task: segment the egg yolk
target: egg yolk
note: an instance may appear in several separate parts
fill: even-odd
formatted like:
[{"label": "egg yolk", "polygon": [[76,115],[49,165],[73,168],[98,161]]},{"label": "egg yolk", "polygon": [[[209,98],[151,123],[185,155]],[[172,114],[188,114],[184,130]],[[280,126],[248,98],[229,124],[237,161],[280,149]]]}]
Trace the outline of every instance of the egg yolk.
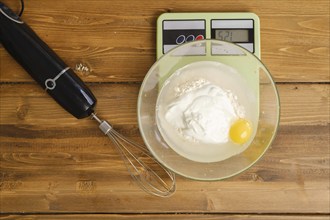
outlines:
[{"label": "egg yolk", "polygon": [[250,123],[250,122],[245,119],[244,119],[241,118],[237,120],[231,125],[229,133],[229,136],[232,141],[237,144],[243,144],[247,142],[251,136],[252,132],[252,127]]}]

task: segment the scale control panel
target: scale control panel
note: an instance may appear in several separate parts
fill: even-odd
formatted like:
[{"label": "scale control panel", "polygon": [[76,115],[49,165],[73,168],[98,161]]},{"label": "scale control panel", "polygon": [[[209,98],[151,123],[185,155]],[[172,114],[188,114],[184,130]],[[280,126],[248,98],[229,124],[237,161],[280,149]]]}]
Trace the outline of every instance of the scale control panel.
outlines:
[{"label": "scale control panel", "polygon": [[[158,18],[157,25],[157,58],[159,58],[173,48],[184,43],[197,40],[208,39],[216,39],[235,43],[243,47],[260,58],[260,25],[258,16],[252,13],[164,13]],[[234,53],[226,55],[235,55]]]}]

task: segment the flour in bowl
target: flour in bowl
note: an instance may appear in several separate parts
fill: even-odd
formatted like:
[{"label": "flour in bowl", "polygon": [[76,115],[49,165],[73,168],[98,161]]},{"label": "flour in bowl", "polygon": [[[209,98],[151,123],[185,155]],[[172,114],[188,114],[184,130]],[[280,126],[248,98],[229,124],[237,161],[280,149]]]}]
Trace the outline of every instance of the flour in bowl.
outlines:
[{"label": "flour in bowl", "polygon": [[[203,79],[190,82],[185,85],[183,91],[174,102],[169,105],[165,115],[166,121],[174,127],[178,132],[181,135],[186,139],[196,142],[209,143],[224,143],[228,142],[228,132],[233,121],[245,117],[245,111],[243,107],[239,105],[235,99],[235,97],[231,91],[225,91],[221,88]],[[182,89],[176,89],[180,91]]]},{"label": "flour in bowl", "polygon": [[[210,61],[201,61],[186,65],[176,71],[165,81],[157,99],[156,114],[157,125],[162,136],[167,143],[175,152],[188,159],[200,162],[212,162],[221,161],[240,153],[246,149],[251,141],[250,135],[240,144],[234,143],[230,138],[230,131],[232,126],[235,122],[243,119],[253,125],[257,125],[257,118],[254,113],[256,105],[256,98],[247,86],[244,80],[236,70],[222,63]],[[238,133],[235,130],[233,134]]]}]

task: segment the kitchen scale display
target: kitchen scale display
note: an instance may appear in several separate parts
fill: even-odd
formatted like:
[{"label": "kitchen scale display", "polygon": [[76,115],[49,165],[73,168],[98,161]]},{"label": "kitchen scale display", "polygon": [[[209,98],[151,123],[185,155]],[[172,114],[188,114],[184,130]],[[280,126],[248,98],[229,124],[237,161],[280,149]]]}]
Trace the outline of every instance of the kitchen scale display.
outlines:
[{"label": "kitchen scale display", "polygon": [[[216,39],[235,43],[243,47],[260,58],[260,25],[258,16],[253,13],[164,13],[158,18],[157,25],[157,59],[159,58],[173,48],[184,43],[204,39]],[[222,53],[226,52],[227,55],[238,55],[233,51],[228,51],[224,48]],[[202,55],[200,51],[196,51],[196,55]]]}]

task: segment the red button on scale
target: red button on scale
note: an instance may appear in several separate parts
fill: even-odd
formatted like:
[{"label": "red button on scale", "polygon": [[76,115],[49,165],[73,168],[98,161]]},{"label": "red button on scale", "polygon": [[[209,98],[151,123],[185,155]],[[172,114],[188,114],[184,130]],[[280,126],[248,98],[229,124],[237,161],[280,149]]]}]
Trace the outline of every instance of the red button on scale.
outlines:
[{"label": "red button on scale", "polygon": [[199,35],[194,39],[197,40],[203,40],[204,38],[204,36],[203,35]]}]

